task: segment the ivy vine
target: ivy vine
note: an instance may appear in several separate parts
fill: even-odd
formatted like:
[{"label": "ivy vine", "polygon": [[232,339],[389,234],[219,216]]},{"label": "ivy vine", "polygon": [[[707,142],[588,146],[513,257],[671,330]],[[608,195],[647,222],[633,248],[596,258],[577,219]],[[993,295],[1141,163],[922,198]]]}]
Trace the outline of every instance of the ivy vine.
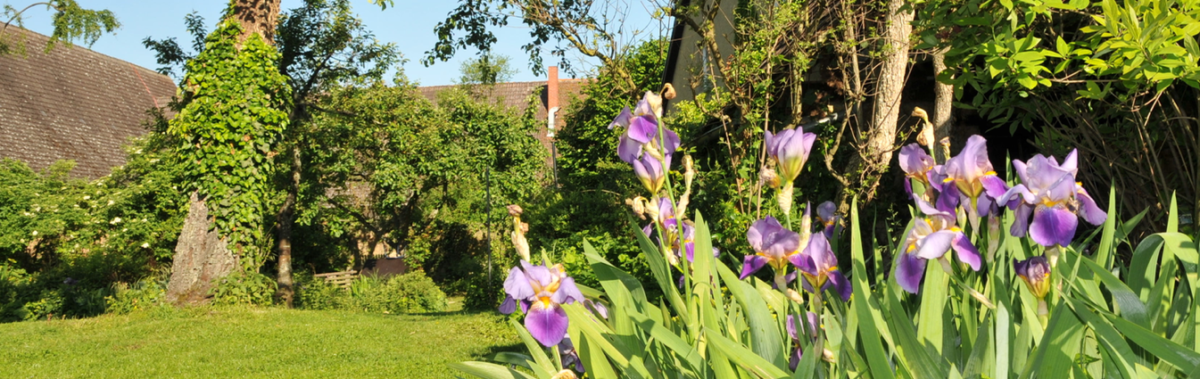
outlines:
[{"label": "ivy vine", "polygon": [[238,46],[242,27],[235,21],[227,18],[207,39],[204,51],[188,63],[185,77],[181,86],[185,106],[171,123],[169,131],[182,141],[175,150],[185,167],[185,182],[189,191],[197,191],[209,208],[211,225],[227,241],[246,271],[256,271],[266,259],[266,251],[263,247],[265,206],[273,190],[271,178],[276,168],[273,159],[277,152],[276,148],[289,121],[286,110],[291,98],[287,78],[278,71],[279,52],[255,33]]}]

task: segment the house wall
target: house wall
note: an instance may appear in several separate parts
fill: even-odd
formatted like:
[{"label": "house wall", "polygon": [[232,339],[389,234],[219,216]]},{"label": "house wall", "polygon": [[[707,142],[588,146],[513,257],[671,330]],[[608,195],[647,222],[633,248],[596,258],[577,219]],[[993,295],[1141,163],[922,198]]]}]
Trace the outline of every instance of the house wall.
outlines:
[{"label": "house wall", "polygon": [[[720,61],[708,56],[700,46],[701,37],[690,27],[677,21],[676,28],[681,29],[673,34],[671,44],[678,44],[673,57],[669,57],[668,77],[664,79],[675,88],[677,95],[674,100],[667,102],[666,112],[672,112],[674,104],[693,100],[697,93],[702,93],[716,86],[724,85],[723,81],[712,76],[716,68],[707,66]],[[734,14],[738,0],[700,0],[709,2],[720,1],[720,9],[714,21],[715,32],[717,39],[717,47],[721,55],[727,57],[734,53],[733,44],[736,40],[735,19]],[[690,1],[683,0],[684,4]]]}]

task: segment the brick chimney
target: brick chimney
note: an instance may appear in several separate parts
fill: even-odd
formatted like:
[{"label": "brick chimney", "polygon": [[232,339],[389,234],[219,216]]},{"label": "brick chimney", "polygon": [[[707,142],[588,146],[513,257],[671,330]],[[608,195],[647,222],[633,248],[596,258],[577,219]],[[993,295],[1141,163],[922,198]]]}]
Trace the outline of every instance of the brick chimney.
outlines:
[{"label": "brick chimney", "polygon": [[559,106],[558,103],[559,98],[558,93],[558,86],[559,82],[558,75],[558,70],[557,66],[550,66],[548,69],[547,96],[547,109],[552,109]]}]

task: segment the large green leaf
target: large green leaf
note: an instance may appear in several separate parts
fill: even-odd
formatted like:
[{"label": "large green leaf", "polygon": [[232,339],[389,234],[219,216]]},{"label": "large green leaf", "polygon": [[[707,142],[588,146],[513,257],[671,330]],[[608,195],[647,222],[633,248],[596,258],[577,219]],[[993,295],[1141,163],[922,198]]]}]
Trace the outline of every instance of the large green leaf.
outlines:
[{"label": "large green leaf", "polygon": [[1081,259],[1085,266],[1089,267],[1105,285],[1109,290],[1116,302],[1122,316],[1139,325],[1149,326],[1149,318],[1147,314],[1147,310],[1145,306],[1133,291],[1117,278],[1098,264],[1088,259]]},{"label": "large green leaf", "polygon": [[781,368],[752,351],[746,348],[742,345],[721,335],[718,331],[705,328],[704,335],[712,345],[718,349],[727,356],[734,362],[743,368],[761,377],[772,378],[786,378],[790,376]]},{"label": "large green leaf", "polygon": [[642,251],[644,257],[646,257],[648,264],[655,279],[666,297],[668,302],[676,313],[678,315],[686,318],[687,314],[687,308],[676,287],[675,282],[671,279],[670,268],[659,248],[655,246],[643,232],[634,226],[631,226],[632,233],[636,236]]},{"label": "large green leaf", "polygon": [[513,320],[509,321],[517,330],[520,337],[533,358],[536,364],[530,368],[537,375],[539,379],[548,379],[553,373],[557,372],[556,365],[547,355],[544,348],[531,335],[524,326]]},{"label": "large green leaf", "polygon": [[1079,318],[1089,326],[1094,332],[1103,349],[1107,351],[1108,362],[1121,373],[1123,378],[1133,378],[1135,370],[1134,363],[1145,364],[1133,351],[1124,338],[1116,329],[1105,320],[1074,299],[1068,297],[1063,298]]},{"label": "large green leaf", "polygon": [[[782,334],[772,313],[754,287],[738,279],[736,275],[726,265],[716,265],[721,277],[735,300],[744,308],[749,326],[751,347],[756,354],[772,363],[778,368],[783,369],[787,367],[787,362],[783,350]],[[758,280],[751,278],[747,280]]]},{"label": "large green leaf", "polygon": [[912,326],[911,319],[905,312],[899,300],[894,293],[888,291],[887,318],[889,326],[897,345],[898,354],[904,361],[905,365],[916,378],[946,378],[950,376],[950,369],[948,363],[943,360],[941,356],[931,356],[930,351],[917,337],[916,332]]},{"label": "large green leaf", "polygon": [[471,362],[452,363],[448,365],[452,368],[480,378],[491,379],[536,379],[533,377],[510,368],[492,363],[471,361]]},{"label": "large green leaf", "polygon": [[874,322],[881,315],[877,306],[872,306],[869,286],[866,281],[867,276],[862,243],[862,235],[859,225],[859,217],[856,200],[851,208],[851,250],[853,269],[851,278],[853,294],[852,301],[857,317],[857,330],[861,335],[868,365],[872,377],[876,379],[890,379],[894,377],[887,354],[885,353],[880,340],[880,328],[886,324]]},{"label": "large green leaf", "polygon": [[1114,315],[1108,315],[1110,322],[1130,340],[1155,356],[1171,364],[1190,377],[1197,377],[1200,373],[1200,354],[1192,350],[1159,336],[1139,325]]},{"label": "large green leaf", "polygon": [[1028,362],[1020,378],[1031,378],[1035,373],[1038,377],[1051,378],[1066,378],[1072,367],[1073,359],[1079,351],[1080,342],[1085,328],[1075,314],[1067,309],[1065,303],[1059,303],[1051,313],[1049,323],[1042,340],[1033,356],[1033,360]]},{"label": "large green leaf", "polygon": [[611,335],[612,331],[602,330],[603,326],[597,322],[593,322],[594,318],[590,313],[579,304],[571,304],[563,306],[574,326],[578,326],[582,335],[592,349],[599,347],[621,371],[624,376],[638,378],[649,378],[653,377],[645,366],[640,358],[647,351],[619,344],[615,344],[605,337],[606,332]]}]

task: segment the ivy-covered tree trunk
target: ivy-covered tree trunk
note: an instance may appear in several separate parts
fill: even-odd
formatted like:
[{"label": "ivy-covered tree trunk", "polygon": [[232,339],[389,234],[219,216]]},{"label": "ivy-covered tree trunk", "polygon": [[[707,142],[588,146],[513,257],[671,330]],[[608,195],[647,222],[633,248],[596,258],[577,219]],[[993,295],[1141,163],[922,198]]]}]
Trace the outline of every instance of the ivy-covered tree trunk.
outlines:
[{"label": "ivy-covered tree trunk", "polygon": [[903,9],[904,0],[893,0],[888,2],[887,24],[882,37],[884,48],[882,52],[880,73],[877,81],[870,123],[865,132],[867,139],[861,147],[862,151],[853,159],[851,168],[848,172],[852,175],[851,180],[859,180],[849,190],[843,192],[842,207],[848,207],[850,195],[866,201],[872,199],[881,177],[887,170],[894,152],[902,93],[905,81],[908,61],[909,39],[912,32],[913,11]]},{"label": "ivy-covered tree trunk", "polygon": [[[270,183],[274,170],[273,160],[277,143],[288,122],[288,114],[283,110],[291,98],[286,79],[276,68],[279,57],[271,38],[279,8],[279,0],[233,0],[224,22],[206,40],[207,48],[187,64],[187,73],[181,86],[185,105],[168,129],[184,141],[177,149],[178,156],[187,167],[185,177],[192,194],[189,215],[186,219],[178,243],[167,295],[178,303],[204,302],[217,280],[236,270],[255,276],[266,255],[262,250],[264,208],[272,190]],[[231,254],[236,265],[225,265]]]}]

